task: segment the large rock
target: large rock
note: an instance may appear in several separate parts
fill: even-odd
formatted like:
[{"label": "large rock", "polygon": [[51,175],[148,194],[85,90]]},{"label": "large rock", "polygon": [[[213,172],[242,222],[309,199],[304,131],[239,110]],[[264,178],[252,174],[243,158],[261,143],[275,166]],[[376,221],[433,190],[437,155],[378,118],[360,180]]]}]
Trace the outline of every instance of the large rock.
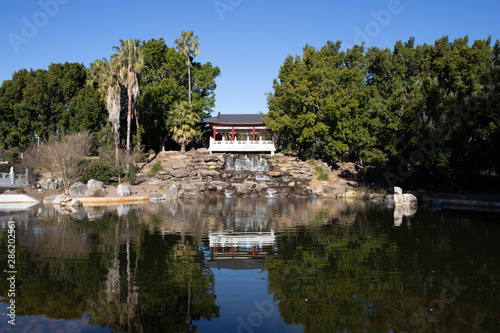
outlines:
[{"label": "large rock", "polygon": [[102,181],[99,181],[94,179],[90,179],[86,184],[87,190],[88,195],[95,195],[99,193],[102,195],[106,195],[107,193],[105,189],[104,184]]},{"label": "large rock", "polygon": [[126,197],[130,196],[133,192],[133,190],[127,186],[122,184],[119,184],[117,188],[117,194],[121,197]]},{"label": "large rock", "polygon": [[196,150],[197,153],[202,154],[208,154],[209,152],[210,151],[206,148],[200,148]]},{"label": "large rock", "polygon": [[170,173],[173,177],[178,178],[185,178],[190,176],[190,171],[183,169],[185,170],[174,170],[170,171]]},{"label": "large rock", "polygon": [[76,182],[70,186],[68,193],[71,196],[80,196],[78,197],[84,196],[87,194],[87,190],[88,190],[86,185],[80,182]]},{"label": "large rock", "polygon": [[172,170],[182,170],[187,168],[187,165],[185,164],[173,164],[171,167]]},{"label": "large rock", "polygon": [[174,184],[170,186],[166,192],[165,199],[170,200],[174,200],[178,199],[179,187],[177,184]]},{"label": "large rock", "polygon": [[220,161],[218,156],[216,155],[208,155],[204,157],[204,161],[205,163],[212,162],[218,162]]},{"label": "large rock", "polygon": [[154,192],[149,194],[149,200],[152,201],[161,201],[165,200],[164,196],[161,194],[157,192]]},{"label": "large rock", "polygon": [[418,201],[414,194],[406,193],[402,195],[403,199],[403,206],[416,206],[418,205]]},{"label": "large rock", "polygon": [[221,174],[217,171],[213,170],[201,170],[200,173],[201,177],[205,178],[206,177],[217,177]]},{"label": "large rock", "polygon": [[252,182],[246,182],[244,183],[234,183],[232,184],[238,193],[242,194],[246,194],[254,191],[254,187],[256,184]]}]

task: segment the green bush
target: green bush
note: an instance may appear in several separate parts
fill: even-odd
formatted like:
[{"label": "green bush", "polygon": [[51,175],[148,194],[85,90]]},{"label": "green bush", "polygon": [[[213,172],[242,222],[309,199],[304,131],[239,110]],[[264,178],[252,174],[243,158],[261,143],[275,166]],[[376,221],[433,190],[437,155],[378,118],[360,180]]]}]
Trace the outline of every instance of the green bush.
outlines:
[{"label": "green bush", "polygon": [[149,171],[149,175],[152,177],[154,177],[157,173],[159,171],[164,171],[164,169],[160,161],[158,159],[151,167]]},{"label": "green bush", "polygon": [[133,165],[130,165],[130,170],[128,174],[126,176],[128,181],[130,185],[136,185],[137,183],[137,172],[138,174],[141,170],[141,168],[137,166]]},{"label": "green bush", "polygon": [[10,171],[10,169],[11,165],[9,164],[0,164],[0,173],[9,173]]},{"label": "green bush", "polygon": [[310,159],[306,162],[311,166],[314,167],[317,179],[321,181],[327,181],[330,179],[328,174],[321,165],[318,165],[316,161],[314,159]]},{"label": "green bush", "polygon": [[79,181],[83,183],[87,183],[89,179],[94,179],[102,182],[108,185],[111,183],[110,179],[113,175],[113,173],[110,166],[104,163],[97,161],[85,161],[82,166],[84,169],[83,173],[79,180]]},{"label": "green bush", "polygon": [[19,153],[15,152],[5,152],[5,160],[11,165],[15,165],[17,162],[19,158]]}]

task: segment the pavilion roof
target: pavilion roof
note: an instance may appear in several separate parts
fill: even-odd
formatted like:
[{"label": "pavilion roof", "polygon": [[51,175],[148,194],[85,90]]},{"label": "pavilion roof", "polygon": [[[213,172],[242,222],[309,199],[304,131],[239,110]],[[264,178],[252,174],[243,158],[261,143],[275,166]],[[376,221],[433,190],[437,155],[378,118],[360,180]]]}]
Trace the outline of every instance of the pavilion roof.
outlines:
[{"label": "pavilion roof", "polygon": [[205,118],[205,122],[211,125],[243,125],[264,126],[264,122],[261,114],[225,114],[223,115],[219,113],[216,117],[211,117]]}]

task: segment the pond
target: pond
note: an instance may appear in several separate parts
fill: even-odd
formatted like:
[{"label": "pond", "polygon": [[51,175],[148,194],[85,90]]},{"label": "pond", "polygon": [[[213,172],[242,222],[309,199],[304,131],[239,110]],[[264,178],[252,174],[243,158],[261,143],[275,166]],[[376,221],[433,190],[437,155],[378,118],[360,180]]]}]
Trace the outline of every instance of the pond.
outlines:
[{"label": "pond", "polygon": [[500,325],[500,213],[449,210],[431,211],[423,206],[404,216],[390,208],[361,201],[348,202],[334,199],[236,199],[186,200],[128,206],[88,207],[70,212],[39,206],[26,210],[0,212],[0,249],[2,268],[0,275],[0,332],[336,332],[499,332]]}]

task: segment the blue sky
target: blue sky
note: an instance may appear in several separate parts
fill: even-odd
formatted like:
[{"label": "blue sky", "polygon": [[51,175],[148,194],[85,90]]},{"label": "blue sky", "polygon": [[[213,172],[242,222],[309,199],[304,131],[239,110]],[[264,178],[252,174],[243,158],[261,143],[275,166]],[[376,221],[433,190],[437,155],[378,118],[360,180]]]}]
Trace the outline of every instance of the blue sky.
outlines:
[{"label": "blue sky", "polygon": [[132,38],[146,40],[163,37],[169,46],[174,46],[173,42],[185,30],[193,30],[200,40],[200,56],[195,60],[219,66],[222,74],[217,80],[215,113],[267,113],[266,93],[272,91],[272,85],[286,56],[301,54],[306,43],[320,49],[327,41],[342,41],[344,49],[363,41],[367,42],[367,46],[392,47],[397,40],[405,41],[414,36],[418,44],[432,44],[444,35],[449,35],[451,40],[468,35],[471,41],[491,37],[494,41],[500,38],[500,0],[473,1],[383,0],[312,0],[306,1],[286,0],[222,0],[164,1],[148,0],[141,1],[87,0],[27,0],[23,1],[2,1],[0,15],[0,82],[11,78],[12,73],[22,68],[45,69],[52,63],[68,61],[82,63],[87,66],[96,59],[110,56],[112,46],[119,44],[119,40]]}]

